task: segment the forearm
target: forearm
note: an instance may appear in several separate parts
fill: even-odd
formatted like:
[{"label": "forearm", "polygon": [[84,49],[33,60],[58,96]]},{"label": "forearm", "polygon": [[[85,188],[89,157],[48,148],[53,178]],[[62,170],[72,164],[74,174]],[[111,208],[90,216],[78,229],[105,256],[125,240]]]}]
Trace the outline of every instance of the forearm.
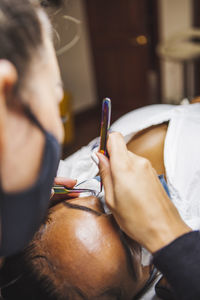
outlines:
[{"label": "forearm", "polygon": [[200,231],[194,231],[183,235],[175,240],[171,243],[155,253],[153,258],[153,262],[157,268],[161,271],[168,281],[173,289],[176,295],[178,300],[191,300],[200,299]]},{"label": "forearm", "polygon": [[100,165],[100,172],[103,182],[106,194],[106,200],[120,226],[127,234],[154,254],[154,263],[157,267],[165,276],[175,291],[179,300],[191,300],[200,299],[200,232],[191,232],[191,230],[183,221],[176,208],[170,200],[158,179],[155,171],[148,160],[128,152],[123,139],[119,134],[113,133],[109,137],[107,146],[110,158],[109,160],[102,155],[98,154]]}]

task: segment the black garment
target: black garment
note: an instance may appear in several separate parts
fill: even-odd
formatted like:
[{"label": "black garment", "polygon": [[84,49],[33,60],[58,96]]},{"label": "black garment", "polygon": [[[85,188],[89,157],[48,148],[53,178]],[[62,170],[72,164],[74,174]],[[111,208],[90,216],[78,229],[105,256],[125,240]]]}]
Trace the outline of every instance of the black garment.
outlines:
[{"label": "black garment", "polygon": [[[5,192],[1,186],[1,181],[0,184],[0,203],[1,225],[1,235],[0,256],[3,257],[12,255],[22,250],[30,241],[44,219],[47,213],[51,191],[56,174],[60,158],[60,153],[61,147],[57,140],[50,132],[46,131],[28,107],[23,107],[27,117],[33,124],[39,128],[44,135],[45,139],[45,143],[39,172],[35,181],[31,186],[19,192],[13,193]],[[37,144],[34,150],[37,151]]]},{"label": "black garment", "polygon": [[182,236],[177,239],[165,247],[155,253],[153,259],[153,263],[163,274],[166,278],[173,289],[177,299],[180,300],[200,300],[200,231],[193,231]]}]

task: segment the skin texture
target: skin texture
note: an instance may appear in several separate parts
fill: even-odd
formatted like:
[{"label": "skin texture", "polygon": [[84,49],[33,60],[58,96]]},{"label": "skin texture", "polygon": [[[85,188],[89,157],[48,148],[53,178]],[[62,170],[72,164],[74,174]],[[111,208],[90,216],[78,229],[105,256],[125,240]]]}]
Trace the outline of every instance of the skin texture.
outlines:
[{"label": "skin texture", "polygon": [[164,174],[165,176],[164,157],[163,153],[164,151],[164,143],[168,125],[166,124],[161,124],[159,125],[150,127],[136,134],[127,145],[127,149],[131,152],[141,156],[147,159],[151,162],[152,166],[156,171],[157,174]]},{"label": "skin texture", "polygon": [[[51,210],[48,222],[41,229],[37,236],[40,236],[40,241],[36,240],[34,250],[31,256],[40,258],[33,259],[33,265],[35,269],[39,268],[42,275],[48,275],[53,283],[58,289],[62,286],[61,282],[67,282],[69,286],[77,287],[81,293],[90,299],[116,299],[116,297],[108,297],[106,291],[112,288],[116,290],[120,288],[123,295],[122,299],[132,299],[135,294],[142,288],[149,276],[149,268],[141,266],[140,247],[133,241],[128,238],[126,240],[127,245],[133,252],[131,261],[127,262],[125,251],[120,239],[119,228],[111,215],[105,215],[97,198],[92,197],[78,198],[68,200],[54,206]],[[91,210],[85,211],[67,205],[77,205],[86,207]],[[49,269],[49,265],[46,261],[52,262],[56,273]],[[129,268],[133,268],[133,264],[135,272],[133,276]],[[77,295],[72,299],[79,299]],[[137,276],[137,280],[133,277]],[[42,257],[45,257],[45,261]]]}]

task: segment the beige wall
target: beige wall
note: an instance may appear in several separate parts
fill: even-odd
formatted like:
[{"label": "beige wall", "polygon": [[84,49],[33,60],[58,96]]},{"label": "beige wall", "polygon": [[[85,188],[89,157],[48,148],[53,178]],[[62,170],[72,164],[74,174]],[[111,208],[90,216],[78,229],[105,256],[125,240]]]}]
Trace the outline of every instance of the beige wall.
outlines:
[{"label": "beige wall", "polygon": [[[192,26],[192,0],[159,0],[159,28],[160,42],[165,41],[169,38],[174,34]],[[162,80],[162,96],[163,102],[178,103],[182,97],[182,91],[183,85],[182,76],[182,69],[181,64],[167,61],[163,61],[161,64]]]},{"label": "beige wall", "polygon": [[64,84],[64,88],[72,94],[72,99],[73,109],[75,112],[79,112],[91,107],[95,105],[97,101],[95,82],[94,78],[94,74],[90,44],[88,31],[86,19],[86,15],[84,7],[84,0],[68,0],[67,4],[65,9],[63,10],[55,17],[57,26],[57,30],[60,36],[60,46],[64,46],[64,45],[72,40],[77,31],[77,25],[68,20],[63,19],[64,14],[74,17],[81,21],[81,36],[79,41],[72,48],[61,55],[58,58],[61,70],[62,77]]}]

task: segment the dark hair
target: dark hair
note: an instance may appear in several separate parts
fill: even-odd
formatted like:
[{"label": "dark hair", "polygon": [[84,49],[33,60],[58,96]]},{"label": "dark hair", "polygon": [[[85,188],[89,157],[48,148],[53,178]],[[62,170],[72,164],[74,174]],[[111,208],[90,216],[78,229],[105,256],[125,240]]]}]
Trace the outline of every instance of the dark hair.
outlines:
[{"label": "dark hair", "polygon": [[53,6],[56,7],[60,7],[64,2],[64,0],[40,0],[41,5],[45,7]]},{"label": "dark hair", "polygon": [[0,59],[6,59],[13,63],[18,73],[18,77],[17,88],[22,83],[29,66],[33,53],[35,53],[41,44],[42,42],[42,33],[41,24],[38,16],[37,11],[40,6],[38,1],[30,0],[0,0]]}]

